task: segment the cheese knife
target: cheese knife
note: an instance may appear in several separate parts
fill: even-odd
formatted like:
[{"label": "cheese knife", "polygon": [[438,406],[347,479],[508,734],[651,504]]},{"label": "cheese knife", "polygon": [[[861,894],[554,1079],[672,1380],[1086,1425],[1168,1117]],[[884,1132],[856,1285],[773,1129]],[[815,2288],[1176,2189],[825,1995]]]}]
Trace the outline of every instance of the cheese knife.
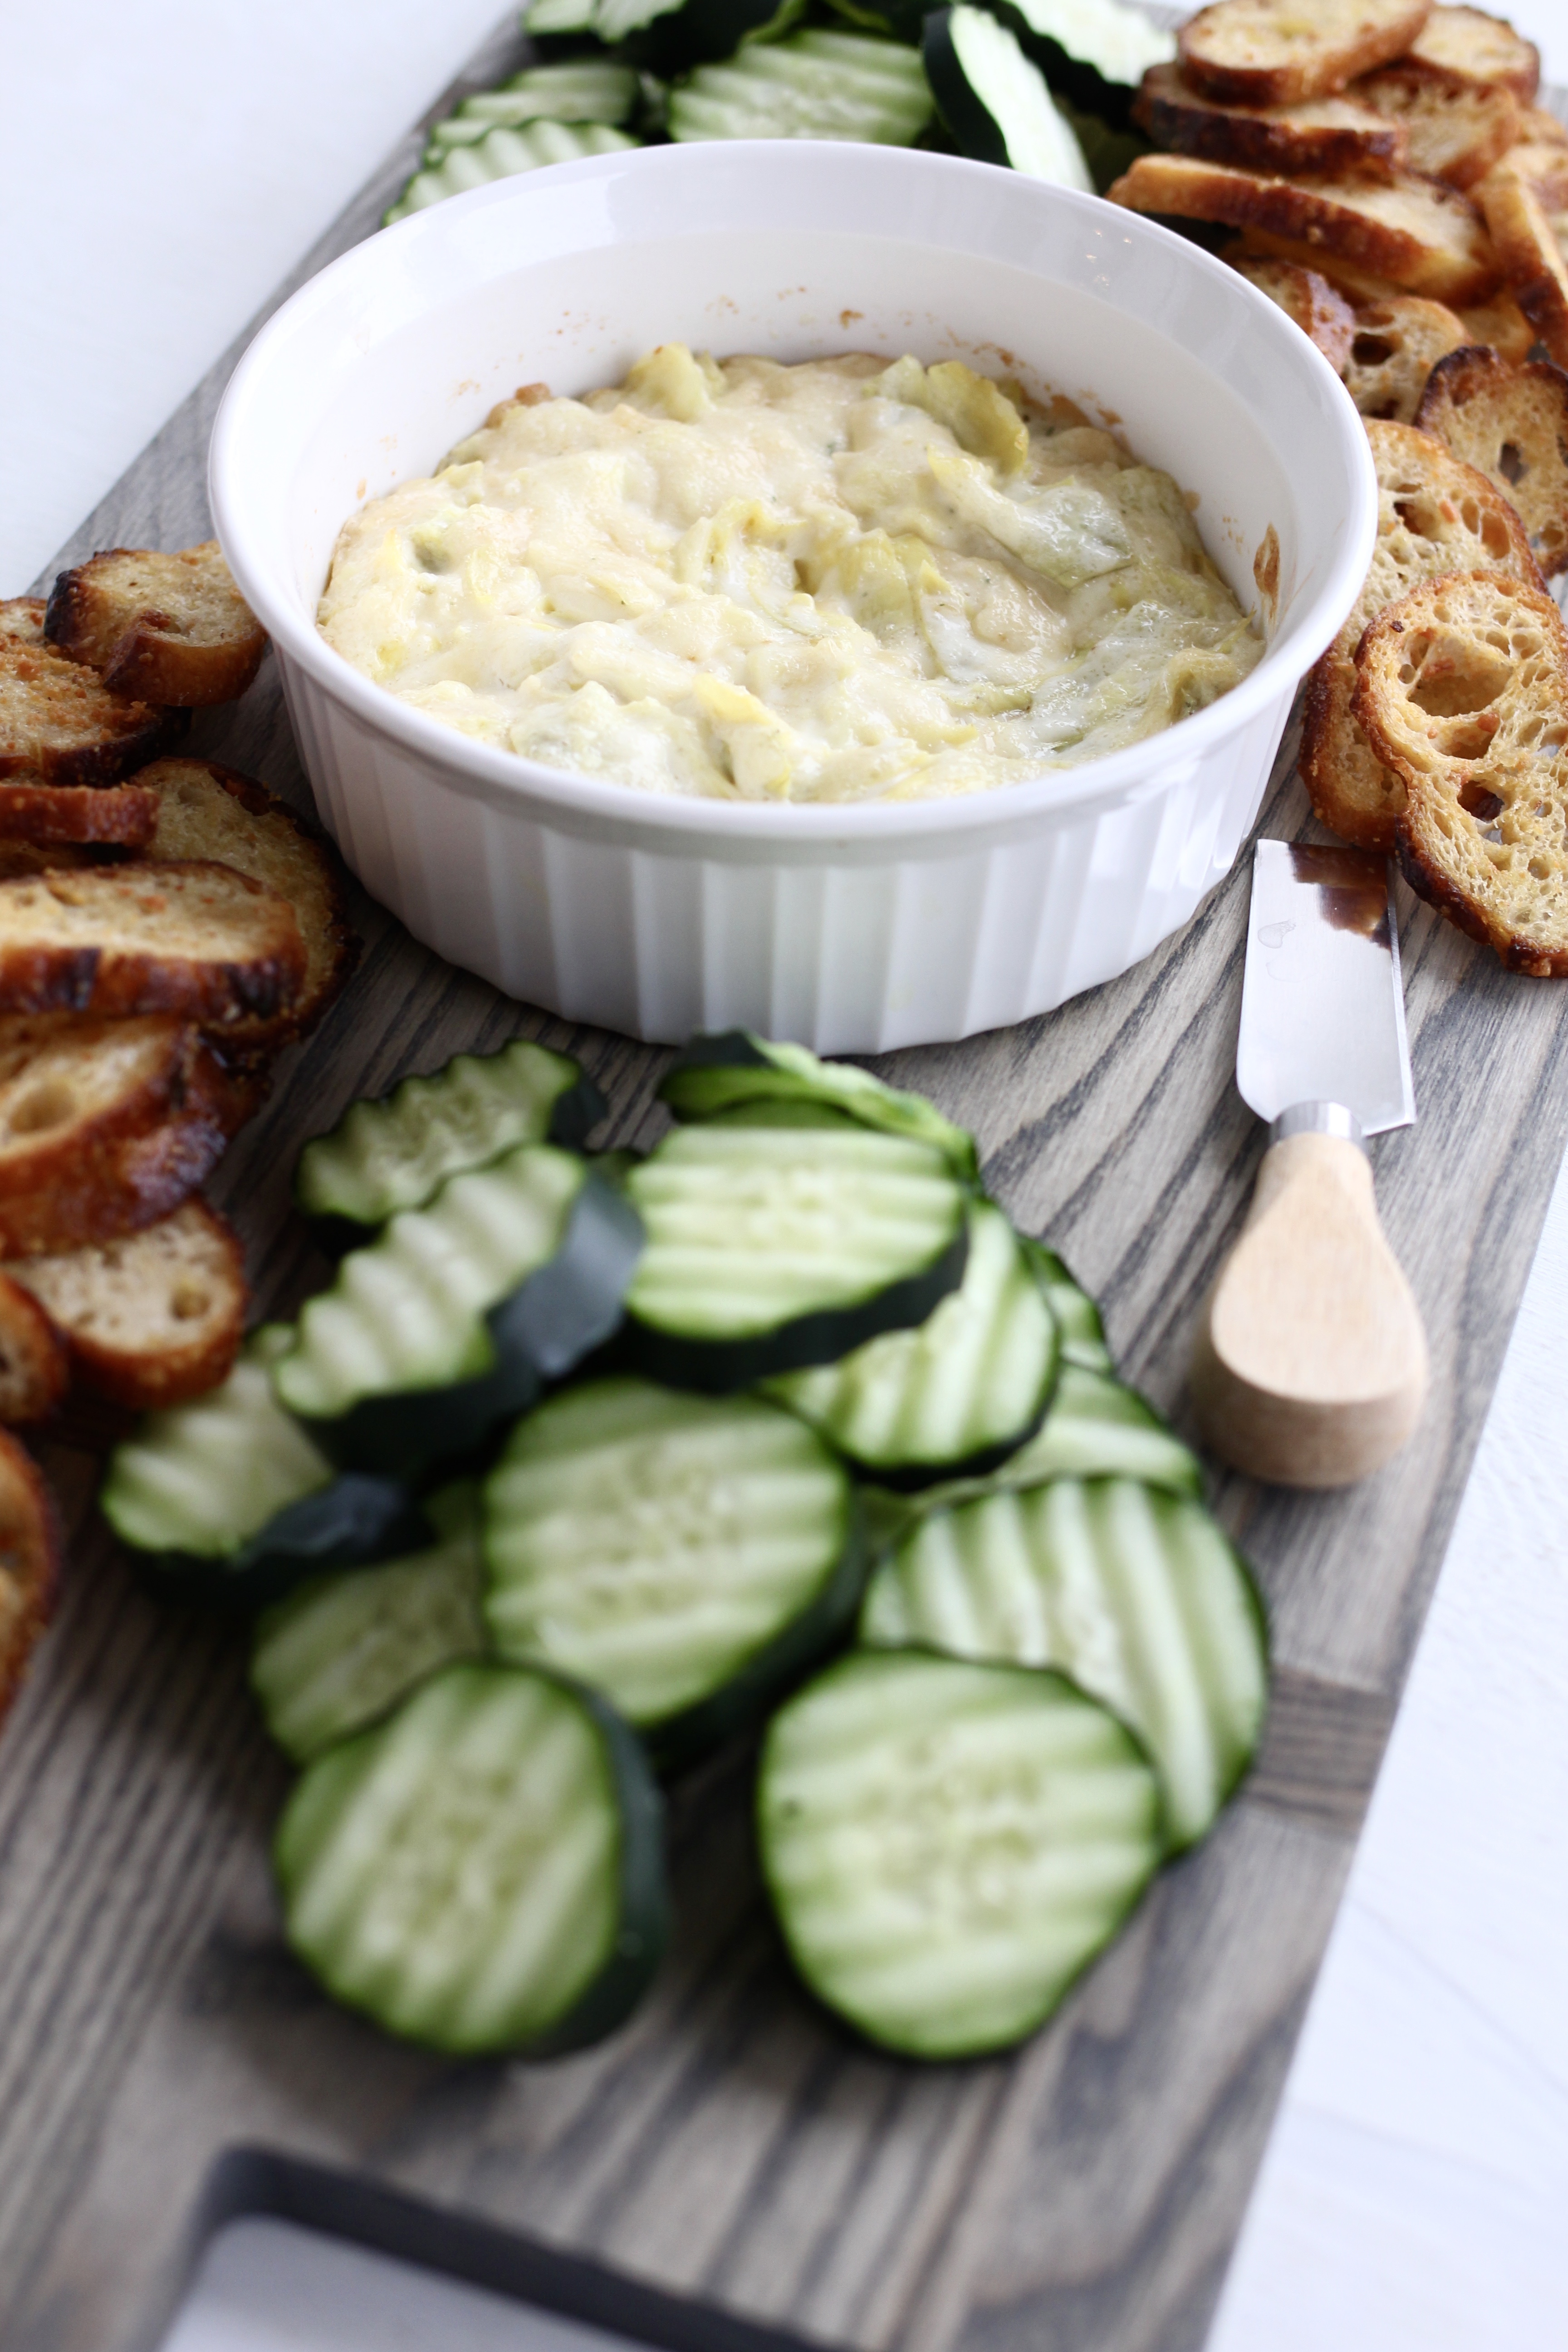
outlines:
[{"label": "cheese knife", "polygon": [[1270,1482],[1314,1488],[1344,1486],[1383,1465],[1416,1427],[1428,1383],[1428,1356],[1418,1308],[1378,1220],[1366,1139],[1415,1121],[1395,920],[1384,858],[1366,851],[1262,840],[1256,844],[1237,1064],[1237,1090],[1271,1129],[1247,1222],[1205,1305],[1192,1364],[1191,1391],[1206,1444],[1237,1468]]}]

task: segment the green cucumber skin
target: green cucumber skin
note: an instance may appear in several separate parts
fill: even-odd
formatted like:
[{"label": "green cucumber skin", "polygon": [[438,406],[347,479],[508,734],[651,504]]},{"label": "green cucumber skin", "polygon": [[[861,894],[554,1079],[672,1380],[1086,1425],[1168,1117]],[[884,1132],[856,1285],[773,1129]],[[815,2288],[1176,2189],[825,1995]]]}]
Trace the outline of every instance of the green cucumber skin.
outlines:
[{"label": "green cucumber skin", "polygon": [[999,124],[971,87],[957,53],[950,30],[950,9],[941,9],[924,18],[922,54],[926,72],[941,119],[963,155],[1010,170],[1011,161]]},{"label": "green cucumber skin", "polygon": [[747,1733],[848,1637],[856,1621],[870,1566],[870,1554],[858,1498],[853,1498],[847,1538],[833,1573],[816,1599],[742,1668],[720,1691],[641,1735],[658,1772],[669,1778],[731,1741]]},{"label": "green cucumber skin", "polygon": [[628,1201],[590,1168],[575,1198],[560,1250],[485,1317],[498,1360],[493,1369],[468,1381],[363,1398],[341,1415],[299,1418],[321,1450],[339,1467],[418,1480],[439,1465],[462,1464],[504,1422],[527,1409],[548,1381],[563,1377],[610,1339],[620,1324],[623,1299],[642,1244],[642,1223]]},{"label": "green cucumber skin", "polygon": [[986,0],[986,5],[1015,35],[1026,56],[1041,69],[1054,95],[1115,132],[1125,133],[1131,126],[1131,108],[1141,86],[1107,79],[1089,60],[1077,57],[1054,37],[1036,30],[1024,10],[1006,0]]},{"label": "green cucumber skin", "polygon": [[762,1334],[732,1340],[700,1340],[660,1331],[628,1315],[624,1327],[622,1359],[631,1370],[664,1385],[713,1395],[749,1387],[773,1375],[831,1362],[884,1331],[919,1326],[962,1280],[968,1252],[968,1225],[962,1220],[951,1244],[923,1269],[889,1286],[871,1299],[805,1314]]},{"label": "green cucumber skin", "polygon": [[[606,1963],[566,2013],[522,2044],[508,2044],[504,2054],[539,2059],[566,2054],[604,2039],[629,2017],[659,1969],[669,1937],[670,1909],[664,1858],[665,1831],[663,1800],[641,1744],[627,1726],[595,1694],[541,1666],[507,1670],[528,1673],[569,1693],[590,1718],[600,1738],[619,1816],[618,1897],[619,1928]],[[493,2053],[465,2040],[397,2034],[365,2004],[335,1989],[301,1949],[297,1956],[331,1997],[365,2015],[390,2037],[459,2058]],[[286,1806],[273,1840],[273,1869],[286,1903],[292,1888],[286,1851],[291,1806]],[[324,1757],[338,1757],[379,1736],[384,1726],[379,1723],[323,1752]],[[469,1670],[459,1664],[441,1671],[457,1675]]]},{"label": "green cucumber skin", "polygon": [[373,1566],[431,1542],[431,1530],[407,1485],[389,1476],[349,1473],[281,1509],[237,1552],[218,1559],[175,1549],[152,1553],[126,1547],[151,1588],[166,1599],[226,1613],[247,1615],[275,1601],[305,1579],[331,1571]]},{"label": "green cucumber skin", "polygon": [[626,42],[626,54],[645,69],[666,80],[704,63],[729,59],[752,41],[783,37],[805,16],[807,0],[686,0],[686,5],[656,18]]},{"label": "green cucumber skin", "polygon": [[[554,1101],[547,1129],[538,1140],[571,1150],[581,1150],[589,1132],[606,1117],[608,1106],[597,1085],[584,1072]],[[313,1239],[330,1255],[337,1258],[365,1243],[380,1227],[375,1222],[366,1223],[340,1212],[316,1209],[302,1195],[296,1177],[295,1204],[310,1221]],[[510,1142],[497,1157],[516,1147]]]}]

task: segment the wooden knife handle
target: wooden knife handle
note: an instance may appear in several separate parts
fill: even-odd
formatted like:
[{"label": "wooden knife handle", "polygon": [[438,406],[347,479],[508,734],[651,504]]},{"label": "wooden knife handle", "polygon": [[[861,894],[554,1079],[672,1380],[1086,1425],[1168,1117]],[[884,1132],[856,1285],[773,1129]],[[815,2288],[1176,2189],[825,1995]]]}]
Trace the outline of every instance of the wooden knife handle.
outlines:
[{"label": "wooden knife handle", "polygon": [[1306,1131],[1271,1144],[1261,1163],[1247,1221],[1205,1304],[1192,1362],[1191,1387],[1203,1435],[1214,1453],[1253,1477],[1289,1486],[1322,1488],[1347,1485],[1381,1466],[1405,1443],[1419,1419],[1429,1379],[1427,1350],[1418,1308],[1378,1220],[1370,1164],[1358,1144],[1343,1136]]}]

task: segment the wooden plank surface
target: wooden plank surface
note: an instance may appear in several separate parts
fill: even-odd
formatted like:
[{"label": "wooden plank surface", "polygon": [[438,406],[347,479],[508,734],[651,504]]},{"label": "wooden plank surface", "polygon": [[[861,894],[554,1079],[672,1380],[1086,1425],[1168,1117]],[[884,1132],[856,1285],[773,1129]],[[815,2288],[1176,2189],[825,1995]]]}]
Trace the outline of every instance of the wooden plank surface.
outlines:
[{"label": "wooden plank surface", "polygon": [[[47,1459],[70,1507],[70,1563],[59,1616],[0,1749],[0,2348],[12,2352],[100,2352],[153,2329],[179,2273],[186,2218],[213,2157],[243,2139],[329,2158],[834,2341],[910,2352],[1182,2352],[1203,2342],[1505,1344],[1568,1129],[1568,1024],[1561,984],[1518,980],[1401,894],[1405,971],[1420,1125],[1376,1147],[1383,1213],[1428,1321],[1436,1379],[1424,1427],[1400,1461],[1352,1494],[1312,1499],[1220,1481],[1217,1508],[1256,1563],[1271,1609],[1278,1674],[1258,1769],[1205,1847],[1164,1874],[1130,1929],[1047,2031],[1011,2060],[917,2070],[859,2048],[795,1988],[761,1902],[747,1830],[748,1759],[722,1759],[673,1802],[676,1949],[651,2001],[608,2045],[552,2065],[448,2064],[398,2047],[323,2002],[280,1944],[265,1848],[287,1780],[246,1696],[240,1633],[145,1597],[91,1513],[91,1454],[58,1445]],[[1047,1232],[1103,1300],[1120,1361],[1183,1425],[1182,1379],[1197,1304],[1242,1215],[1263,1139],[1231,1085],[1247,901],[1243,866],[1180,935],[1121,981],[1023,1027],[877,1065],[976,1129],[991,1185],[1025,1226]],[[518,1032],[579,1053],[615,1106],[607,1140],[647,1139],[663,1055],[546,1018],[438,962],[362,899],[366,959],[352,988],[228,1156],[212,1190],[240,1220],[261,1305],[288,1312],[323,1271],[286,1200],[294,1150],[355,1095]],[[61,555],[116,543],[179,545],[205,535],[205,443],[233,353],[216,368]],[[196,745],[307,801],[269,663],[243,706],[201,721]],[[414,138],[300,269],[301,278],[366,232],[414,160]],[[1287,739],[1261,823],[1277,835],[1311,832]],[[503,39],[464,79],[481,86],[511,62]]]}]

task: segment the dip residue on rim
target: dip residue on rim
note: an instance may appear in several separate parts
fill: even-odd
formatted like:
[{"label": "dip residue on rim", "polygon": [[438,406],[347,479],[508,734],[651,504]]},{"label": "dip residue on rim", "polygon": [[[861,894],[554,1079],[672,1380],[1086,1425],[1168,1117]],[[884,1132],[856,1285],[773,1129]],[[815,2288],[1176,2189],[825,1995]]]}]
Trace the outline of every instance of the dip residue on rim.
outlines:
[{"label": "dip residue on rim", "polygon": [[567,400],[530,385],[452,452],[438,472],[369,503],[342,526],[318,617],[325,638],[356,667],[415,709],[542,764],[651,791],[756,801],[848,802],[969,793],[1100,757],[1162,730],[1232,688],[1261,657],[1264,646],[1210,561],[1178,486],[1064,400],[1047,411],[963,364],[853,354],[789,365],[744,355],[723,362],[668,343],[637,362],[623,384]]}]

